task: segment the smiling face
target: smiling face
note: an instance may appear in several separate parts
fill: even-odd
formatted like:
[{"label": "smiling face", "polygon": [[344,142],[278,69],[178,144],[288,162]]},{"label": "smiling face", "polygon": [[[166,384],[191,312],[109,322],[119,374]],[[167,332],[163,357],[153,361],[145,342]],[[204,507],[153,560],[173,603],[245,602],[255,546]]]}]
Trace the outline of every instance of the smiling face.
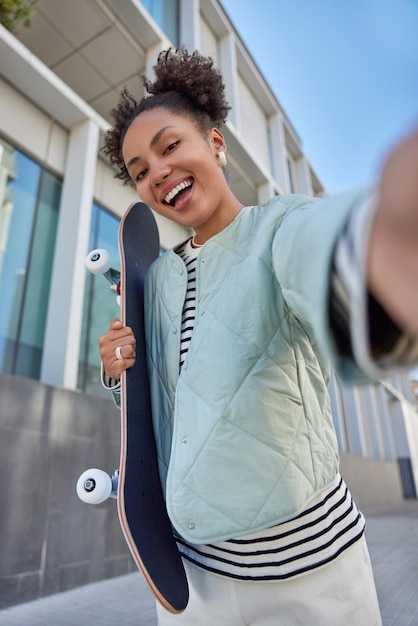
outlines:
[{"label": "smiling face", "polygon": [[192,227],[195,231],[200,244],[221,230],[233,220],[242,206],[233,195],[228,186],[218,161],[218,152],[226,148],[222,133],[214,127],[204,134],[189,116],[175,114],[163,108],[156,108],[139,114],[132,122],[125,135],[122,148],[123,159],[140,198],[158,213],[183,226]]}]

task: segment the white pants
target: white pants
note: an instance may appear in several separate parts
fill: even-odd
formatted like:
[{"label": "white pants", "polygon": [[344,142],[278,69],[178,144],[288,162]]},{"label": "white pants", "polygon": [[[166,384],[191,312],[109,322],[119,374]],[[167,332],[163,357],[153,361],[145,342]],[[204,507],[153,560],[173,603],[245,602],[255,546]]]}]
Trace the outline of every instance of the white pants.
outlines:
[{"label": "white pants", "polygon": [[382,624],[367,545],[364,536],[332,562],[307,574],[283,581],[264,582],[238,581],[206,572],[185,562],[190,591],[190,598],[188,606],[183,614],[173,615],[157,604],[158,626],[345,626],[378,626]]}]

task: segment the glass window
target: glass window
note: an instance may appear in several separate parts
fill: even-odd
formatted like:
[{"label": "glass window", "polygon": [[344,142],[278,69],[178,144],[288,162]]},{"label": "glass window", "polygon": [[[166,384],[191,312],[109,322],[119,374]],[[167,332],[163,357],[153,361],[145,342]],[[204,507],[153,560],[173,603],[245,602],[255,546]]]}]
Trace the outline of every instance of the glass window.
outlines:
[{"label": "glass window", "polygon": [[[108,328],[110,320],[114,317],[120,317],[120,311],[114,294],[105,278],[87,272],[85,289],[83,321],[80,348],[80,359],[78,381],[78,387],[88,393],[105,397],[109,397],[109,393],[102,386],[100,380],[100,370],[101,364],[98,343],[98,339]],[[119,269],[118,235],[119,219],[94,203],[93,207],[89,247],[89,251],[99,247],[107,250],[111,257],[112,267]]]},{"label": "glass window", "polygon": [[47,310],[61,190],[61,181],[25,155],[0,138],[0,365],[1,371],[38,379],[40,372]]},{"label": "glass window", "polygon": [[293,164],[293,163],[289,157],[287,157],[287,165],[289,178],[290,192],[291,193],[295,193],[294,177]]},{"label": "glass window", "polygon": [[175,46],[179,46],[179,0],[142,0],[142,3],[149,13]]},{"label": "glass window", "polygon": [[273,141],[272,134],[270,126],[268,126],[267,131],[268,147],[269,157],[270,171],[273,177],[273,178],[277,178],[277,175],[275,163],[273,145]]}]

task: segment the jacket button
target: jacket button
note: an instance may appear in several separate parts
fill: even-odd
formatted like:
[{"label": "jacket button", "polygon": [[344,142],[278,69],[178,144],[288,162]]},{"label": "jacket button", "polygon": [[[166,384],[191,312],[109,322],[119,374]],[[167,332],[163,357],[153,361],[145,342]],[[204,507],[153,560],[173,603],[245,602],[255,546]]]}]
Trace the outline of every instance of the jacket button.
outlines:
[{"label": "jacket button", "polygon": [[188,529],[191,530],[195,530],[196,527],[195,524],[196,523],[190,522],[188,524]]},{"label": "jacket button", "polygon": [[185,437],[182,439],[182,444],[186,445],[188,443],[188,439],[189,438]]}]

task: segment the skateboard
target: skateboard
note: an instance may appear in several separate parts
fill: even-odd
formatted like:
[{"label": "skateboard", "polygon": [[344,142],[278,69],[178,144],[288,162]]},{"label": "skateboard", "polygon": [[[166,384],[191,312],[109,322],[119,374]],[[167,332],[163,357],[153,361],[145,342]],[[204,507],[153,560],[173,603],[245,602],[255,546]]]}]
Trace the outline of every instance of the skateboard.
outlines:
[{"label": "skateboard", "polygon": [[119,519],[124,536],[135,562],[143,574],[152,592],[165,609],[173,613],[180,613],[187,607],[189,594],[186,576],[167,513],[160,480],[156,446],[153,432],[144,325],[144,273],[160,252],[157,225],[150,209],[144,203],[138,202],[129,207],[122,219],[119,229],[119,247],[121,262],[121,274],[110,267],[109,255],[103,250],[95,250],[87,257],[86,265],[94,273],[102,273],[120,297],[122,322],[133,329],[136,339],[136,358],[134,366],[121,375],[121,449],[119,470],[111,477],[101,470],[91,469],[81,475],[77,484],[77,493],[83,501],[97,504],[110,497],[117,497]]}]

